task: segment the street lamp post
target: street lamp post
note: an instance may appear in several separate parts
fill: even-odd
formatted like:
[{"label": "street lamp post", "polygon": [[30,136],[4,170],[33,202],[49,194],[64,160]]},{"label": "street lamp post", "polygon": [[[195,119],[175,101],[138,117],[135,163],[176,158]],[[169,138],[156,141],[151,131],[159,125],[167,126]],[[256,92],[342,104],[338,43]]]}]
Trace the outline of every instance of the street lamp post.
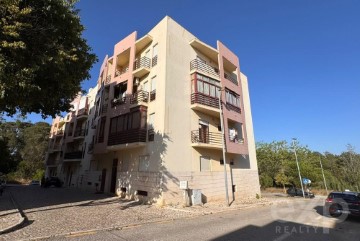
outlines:
[{"label": "street lamp post", "polygon": [[299,166],[296,152],[295,143],[296,138],[293,138],[292,140],[294,152],[296,160],[297,167],[300,181],[301,186],[303,195],[304,199],[305,197],[304,190],[302,182],[301,173],[300,175],[300,170]]},{"label": "street lamp post", "polygon": [[328,195],[328,191],[325,177],[322,164],[321,157],[320,159],[320,163],[323,177],[324,181],[324,183],[327,195]]},{"label": "street lamp post", "polygon": [[222,150],[223,158],[224,172],[225,186],[226,196],[227,206],[229,206],[229,202],[228,187],[227,174],[226,163],[225,146],[224,140],[225,136],[224,130],[223,115],[221,97],[221,93],[222,89],[219,89],[219,100],[220,118],[221,129],[222,135],[221,134],[222,142]]}]

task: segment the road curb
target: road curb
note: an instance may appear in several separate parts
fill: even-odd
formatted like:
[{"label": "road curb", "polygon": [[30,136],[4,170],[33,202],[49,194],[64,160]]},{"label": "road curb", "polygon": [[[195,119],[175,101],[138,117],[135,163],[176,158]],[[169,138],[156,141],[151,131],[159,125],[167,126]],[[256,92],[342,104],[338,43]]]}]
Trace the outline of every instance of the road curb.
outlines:
[{"label": "road curb", "polygon": [[[199,213],[193,213],[196,215],[189,217],[171,218],[160,220],[152,221],[148,221],[137,223],[128,224],[121,226],[116,226],[104,228],[91,229],[85,230],[75,231],[66,233],[50,235],[31,238],[27,240],[31,241],[40,240],[44,240],[57,237],[70,237],[75,236],[73,237],[84,235],[91,233],[102,232],[104,231],[123,230],[130,228],[138,227],[141,226],[151,224],[161,223],[183,219],[191,219],[195,217],[203,216],[221,213],[231,211],[251,208],[255,208],[255,206],[249,205],[243,205],[245,206],[233,208],[215,211],[211,212]],[[260,204],[262,206],[270,206],[274,204],[272,201],[271,203],[265,204],[266,205]],[[287,201],[285,200],[285,202],[289,202]]]}]

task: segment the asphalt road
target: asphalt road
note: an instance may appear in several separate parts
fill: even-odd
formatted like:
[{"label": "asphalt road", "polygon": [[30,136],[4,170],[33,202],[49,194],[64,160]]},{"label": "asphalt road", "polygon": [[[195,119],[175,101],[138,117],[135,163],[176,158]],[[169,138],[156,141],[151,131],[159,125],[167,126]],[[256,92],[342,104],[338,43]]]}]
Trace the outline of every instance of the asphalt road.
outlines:
[{"label": "asphalt road", "polygon": [[88,232],[79,233],[62,237],[53,238],[50,240],[217,240],[272,240],[276,241],[289,240],[313,240],[320,241],[339,240],[360,241],[360,219],[353,218],[349,218],[342,220],[327,217],[323,215],[323,199],[318,199],[306,200],[299,198],[294,198],[294,201],[287,204],[265,206],[243,210],[231,211],[191,218],[162,222],[141,225],[119,230]]}]

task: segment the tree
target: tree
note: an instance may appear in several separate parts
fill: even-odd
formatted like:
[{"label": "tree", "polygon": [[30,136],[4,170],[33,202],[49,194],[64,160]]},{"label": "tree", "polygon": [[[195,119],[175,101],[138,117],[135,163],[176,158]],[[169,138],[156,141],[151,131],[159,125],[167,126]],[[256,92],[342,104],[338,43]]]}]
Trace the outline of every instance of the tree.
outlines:
[{"label": "tree", "polygon": [[30,179],[40,170],[44,169],[45,156],[48,145],[48,138],[50,130],[50,124],[43,122],[39,122],[25,129],[23,137],[24,141],[24,146],[21,151],[22,161],[19,166],[18,171],[23,178]]},{"label": "tree", "polygon": [[284,172],[282,172],[278,173],[275,177],[275,180],[277,185],[282,185],[283,187],[284,193],[286,193],[285,185],[288,184],[289,184],[289,180],[288,176],[286,176]]},{"label": "tree", "polygon": [[93,64],[97,60],[86,41],[81,35],[84,29],[80,21],[79,12],[75,7],[75,0],[0,0],[0,111],[12,116],[18,111],[24,115],[31,112],[40,113],[44,117],[49,115],[53,116],[69,109],[71,100],[81,91],[80,83],[84,80],[90,78],[89,70]]},{"label": "tree", "polygon": [[12,157],[7,146],[7,142],[2,138],[0,136],[0,175],[8,173],[12,171],[15,171],[16,167],[16,163],[12,160]]}]

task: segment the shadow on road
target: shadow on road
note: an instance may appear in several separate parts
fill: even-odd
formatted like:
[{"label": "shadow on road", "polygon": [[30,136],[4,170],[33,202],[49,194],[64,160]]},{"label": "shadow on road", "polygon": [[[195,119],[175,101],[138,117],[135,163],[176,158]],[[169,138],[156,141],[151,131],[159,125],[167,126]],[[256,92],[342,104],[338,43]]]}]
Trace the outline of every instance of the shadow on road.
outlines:
[{"label": "shadow on road", "polygon": [[249,225],[245,227],[226,234],[215,238],[210,240],[216,241],[220,241],[224,240],[228,241],[232,240],[236,241],[243,240],[250,240],[254,241],[259,240],[271,240],[275,241],[290,240],[314,240],[321,241],[338,240],[333,238],[333,230],[325,228],[318,226],[312,226],[299,223],[285,221],[283,220],[276,220],[264,226]]},{"label": "shadow on road", "polygon": [[[20,209],[28,213],[28,209],[38,209],[45,208],[48,210],[52,208],[51,206],[65,205],[68,206],[77,206],[84,203],[78,203],[88,201],[90,202],[105,199],[110,197],[104,194],[96,194],[73,188],[42,188],[38,186],[14,186],[7,188],[14,198]],[[61,207],[54,207],[54,209],[59,208],[63,208]]]}]

